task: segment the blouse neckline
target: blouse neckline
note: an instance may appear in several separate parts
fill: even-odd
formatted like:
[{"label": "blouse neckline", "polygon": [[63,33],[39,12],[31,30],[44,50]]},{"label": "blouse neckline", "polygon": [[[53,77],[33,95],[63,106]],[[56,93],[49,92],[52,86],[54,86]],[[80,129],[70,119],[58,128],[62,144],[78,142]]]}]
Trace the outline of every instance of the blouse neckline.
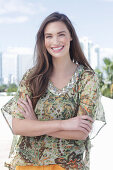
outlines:
[{"label": "blouse neckline", "polygon": [[70,88],[72,88],[77,79],[76,80],[78,71],[80,65],[77,64],[77,66],[74,73],[73,74],[71,78],[67,84],[61,89],[57,88],[50,79],[48,85],[48,90],[54,94],[57,95],[65,94]]}]

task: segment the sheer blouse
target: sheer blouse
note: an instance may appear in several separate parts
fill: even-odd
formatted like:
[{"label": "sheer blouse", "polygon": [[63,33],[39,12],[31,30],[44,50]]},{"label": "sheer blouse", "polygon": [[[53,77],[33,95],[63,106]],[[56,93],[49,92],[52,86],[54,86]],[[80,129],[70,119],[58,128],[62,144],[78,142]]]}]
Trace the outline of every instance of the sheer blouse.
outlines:
[{"label": "sheer blouse", "polygon": [[[68,84],[60,90],[54,86],[54,85],[50,80],[46,91],[42,97],[38,101],[34,110],[38,120],[42,121],[57,120],[63,120],[68,119],[74,117],[78,115],[87,115],[91,116],[98,126],[95,127],[95,122],[94,127],[89,137],[85,140],[77,140],[57,138],[51,136],[45,135],[33,137],[14,135],[10,153],[8,161],[6,161],[5,165],[13,169],[17,166],[33,165],[36,166],[55,164],[59,164],[62,167],[68,170],[78,170],[76,169],[85,170],[89,170],[89,153],[91,146],[90,139],[95,137],[103,126],[105,125],[105,116],[101,102],[101,97],[99,89],[99,81],[97,75],[93,71],[88,69],[81,65],[78,65],[76,70]],[[16,94],[11,100],[2,107],[2,112],[11,130],[12,130],[11,124],[10,117],[14,117],[20,119],[24,119],[23,115],[18,111],[18,107],[17,102],[19,98],[26,99],[26,93],[31,99],[32,94],[29,88],[25,83],[28,76],[32,70],[28,70],[21,81]]]}]

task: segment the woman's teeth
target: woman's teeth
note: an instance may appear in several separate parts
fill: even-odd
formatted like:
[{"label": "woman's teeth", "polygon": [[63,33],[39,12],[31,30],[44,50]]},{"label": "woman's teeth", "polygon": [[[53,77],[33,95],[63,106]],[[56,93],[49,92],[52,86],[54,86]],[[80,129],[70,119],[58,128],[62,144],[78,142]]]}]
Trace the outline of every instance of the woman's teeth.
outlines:
[{"label": "woman's teeth", "polygon": [[58,50],[62,49],[63,47],[64,46],[60,47],[52,48],[52,49],[57,51]]}]

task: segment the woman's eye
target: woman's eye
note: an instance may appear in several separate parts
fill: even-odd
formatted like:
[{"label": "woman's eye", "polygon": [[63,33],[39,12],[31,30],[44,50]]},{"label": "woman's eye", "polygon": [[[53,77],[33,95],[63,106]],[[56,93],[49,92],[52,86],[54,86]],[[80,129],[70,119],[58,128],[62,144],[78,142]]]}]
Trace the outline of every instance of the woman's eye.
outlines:
[{"label": "woman's eye", "polygon": [[65,36],[65,34],[59,34],[59,36]]},{"label": "woman's eye", "polygon": [[44,38],[51,38],[53,36],[47,36]]}]

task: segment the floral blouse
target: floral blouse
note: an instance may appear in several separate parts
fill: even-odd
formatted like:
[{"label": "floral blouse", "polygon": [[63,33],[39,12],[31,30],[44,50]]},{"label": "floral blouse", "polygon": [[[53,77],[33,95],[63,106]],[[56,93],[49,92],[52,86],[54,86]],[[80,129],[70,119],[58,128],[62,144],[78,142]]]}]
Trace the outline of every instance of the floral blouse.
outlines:
[{"label": "floral blouse", "polygon": [[[4,164],[8,167],[15,169],[16,166],[21,166],[30,165],[37,166],[55,164],[59,165],[67,170],[89,170],[89,153],[91,146],[90,142],[90,138],[97,134],[102,126],[105,124],[105,120],[103,108],[100,101],[99,83],[97,75],[92,71],[79,64],[76,70],[68,84],[61,90],[55,87],[51,81],[49,81],[47,89],[45,93],[39,100],[36,105],[35,109],[35,113],[38,120],[42,121],[53,120],[63,120],[68,119],[74,117],[78,115],[87,115],[91,116],[94,120],[99,122],[103,122],[100,128],[99,127],[94,135],[92,131],[92,134],[85,140],[77,140],[57,138],[51,136],[45,135],[33,137],[28,137],[24,136],[14,135],[10,153],[9,160]],[[25,99],[27,93],[31,97],[32,95],[29,89],[25,84],[26,79],[29,74],[31,70],[29,70],[24,76],[18,88],[16,95],[7,103],[2,108],[2,112],[11,129],[9,118],[11,114],[14,118],[24,119],[23,115],[17,111],[18,105],[17,107],[17,102],[19,98]]]}]

